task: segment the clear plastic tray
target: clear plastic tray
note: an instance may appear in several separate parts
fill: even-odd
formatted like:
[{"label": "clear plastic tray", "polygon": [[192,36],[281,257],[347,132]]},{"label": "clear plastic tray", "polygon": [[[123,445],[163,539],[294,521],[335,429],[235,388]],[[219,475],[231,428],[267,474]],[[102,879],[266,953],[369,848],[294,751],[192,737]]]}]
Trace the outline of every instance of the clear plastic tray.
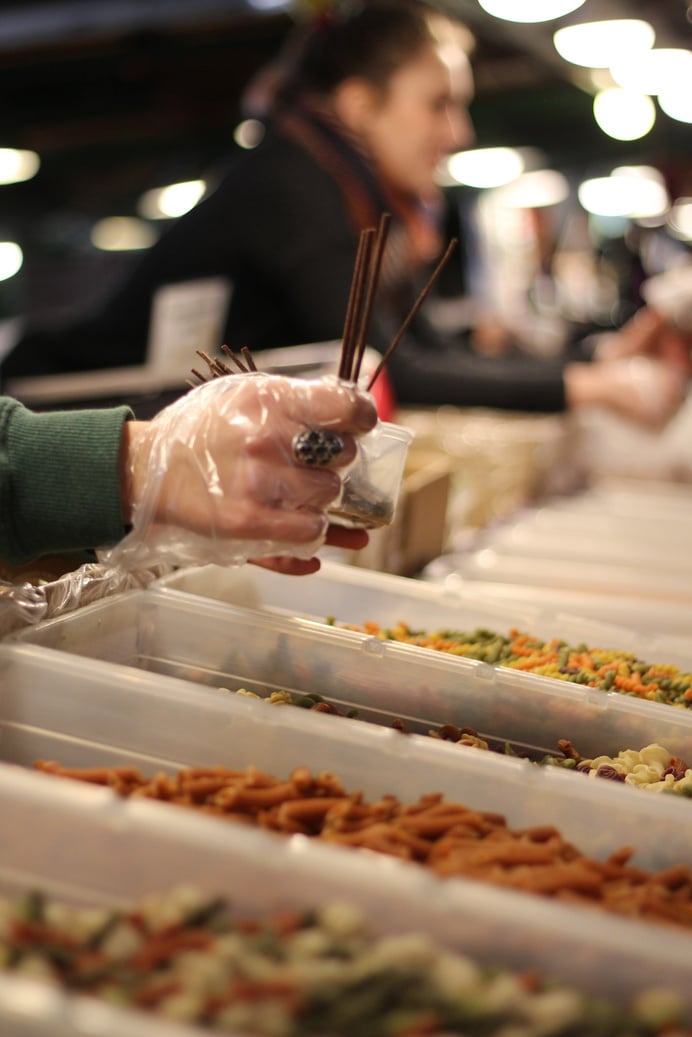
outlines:
[{"label": "clear plastic tray", "polygon": [[645,640],[653,634],[660,634],[688,639],[692,638],[692,601],[688,604],[606,594],[596,594],[583,589],[536,585],[488,580],[466,580],[456,572],[453,559],[439,558],[426,569],[425,579],[439,588],[442,594],[451,601],[455,593],[480,603],[494,603],[514,608],[518,614],[528,609],[535,610],[537,623],[532,629],[541,630],[544,622],[555,618],[559,624],[562,616],[585,619],[642,633]]},{"label": "clear plastic tray", "polygon": [[692,561],[687,554],[689,542],[689,526],[686,542],[668,536],[667,527],[663,526],[658,540],[645,536],[629,535],[626,529],[616,527],[611,533],[598,535],[588,530],[566,530],[557,523],[553,526],[549,522],[536,526],[527,521],[518,521],[488,532],[483,538],[484,545],[506,553],[532,557],[563,557],[563,565],[578,564],[582,561],[631,566],[637,570],[654,570],[657,578],[663,572],[684,573],[688,579],[692,579]]},{"label": "clear plastic tray", "polygon": [[605,595],[630,595],[644,600],[676,602],[692,607],[692,581],[690,572],[682,567],[663,569],[630,563],[567,558],[560,550],[554,548],[552,555],[545,551],[536,556],[513,554],[500,548],[487,547],[458,557],[456,568],[457,575],[466,580],[489,580],[572,589]]},{"label": "clear plastic tray", "polygon": [[[691,935],[464,880],[439,880],[423,869],[388,858],[336,848],[299,836],[281,840],[265,832],[141,800],[123,800],[107,789],[31,772],[21,766],[40,752],[78,766],[121,761],[144,767],[252,762],[278,775],[301,763],[338,772],[347,786],[363,788],[367,797],[389,791],[405,799],[436,789],[486,809],[501,809],[512,825],[554,821],[584,850],[600,858],[637,835],[639,864],[654,868],[692,858],[692,837],[683,817],[690,804],[538,769],[521,760],[497,758],[343,720],[226,697],[173,680],[28,645],[0,646],[2,750],[15,766],[0,762],[0,799],[4,807],[0,859],[0,892],[9,893],[32,887],[82,903],[120,903],[184,882],[227,895],[249,913],[347,899],[361,908],[377,931],[422,931],[485,962],[538,971],[595,994],[627,998],[644,987],[664,985],[679,992],[692,1019],[689,961]],[[4,1037],[83,1035],[110,1037],[170,1034],[164,1026],[50,990],[37,997],[37,986],[0,975],[0,1031]]]},{"label": "clear plastic tray", "polygon": [[[236,689],[241,686],[261,694],[278,688],[318,693],[341,707],[358,709],[361,718],[389,727],[394,716],[403,718],[409,730],[426,732],[433,726],[450,722],[545,753],[554,751],[557,739],[569,738],[583,755],[612,754],[624,748],[640,748],[655,740],[683,758],[692,758],[692,712],[591,689],[459,657],[393,642],[315,622],[207,601],[180,593],[150,590],[123,595],[46,622],[15,636],[18,640],[170,675],[216,688]],[[648,648],[664,648],[664,661],[679,663],[670,649],[672,639],[652,638],[650,645],[641,645],[642,657],[654,659]],[[564,636],[590,639],[585,621],[575,621],[575,629],[564,629]],[[625,648],[623,631],[612,644]]]},{"label": "clear plastic tray", "polygon": [[[581,640],[580,628],[589,637],[610,637],[613,647],[632,647],[641,652],[673,651],[689,662],[692,658],[692,600],[688,606],[593,593],[583,590],[476,579],[466,581],[440,558],[439,565],[430,565],[430,580],[413,580],[324,560],[320,571],[297,584],[289,578],[254,566],[232,569],[212,565],[179,570],[158,580],[154,587],[286,615],[302,615],[320,622],[332,614],[340,622],[360,624],[367,619],[387,626],[401,620],[430,629],[434,626],[487,626],[501,630],[517,627],[539,635],[564,637],[562,630],[570,630]],[[669,637],[690,639],[690,653],[686,653],[679,641],[669,642]]]}]

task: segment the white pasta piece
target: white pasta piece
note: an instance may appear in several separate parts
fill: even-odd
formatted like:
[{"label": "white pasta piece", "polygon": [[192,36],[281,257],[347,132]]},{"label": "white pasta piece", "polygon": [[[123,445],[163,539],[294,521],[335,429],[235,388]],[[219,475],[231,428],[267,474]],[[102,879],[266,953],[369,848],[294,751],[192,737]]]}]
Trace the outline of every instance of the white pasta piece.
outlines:
[{"label": "white pasta piece", "polygon": [[363,914],[351,905],[340,902],[333,902],[323,907],[319,913],[319,921],[321,926],[334,937],[343,939],[348,937],[364,935],[367,930],[367,924]]},{"label": "white pasta piece", "polygon": [[500,973],[490,979],[486,986],[485,994],[488,1005],[496,1011],[506,1011],[522,1005],[526,998],[526,992],[518,977],[508,973]]},{"label": "white pasta piece", "polygon": [[188,992],[198,994],[221,994],[227,987],[229,972],[228,962],[206,951],[202,954],[197,951],[191,951],[178,954],[172,963],[171,972],[182,979]]},{"label": "white pasta piece", "polygon": [[141,935],[128,923],[124,921],[117,924],[106,936],[101,945],[101,949],[109,959],[114,961],[125,960],[138,951],[143,943]]},{"label": "white pasta piece", "polygon": [[309,992],[313,990],[319,991],[329,987],[342,985],[351,979],[357,979],[352,962],[338,958],[328,958],[320,959],[300,958],[290,960],[290,978],[294,980],[297,986]]},{"label": "white pasta piece", "polygon": [[190,989],[187,989],[178,993],[170,995],[159,1003],[158,1012],[167,1018],[181,1022],[192,1022],[198,1018],[205,1004],[204,994]]},{"label": "white pasta piece", "polygon": [[580,1019],[583,1010],[582,999],[576,991],[560,989],[537,992],[532,996],[526,998],[523,1008],[523,1014],[535,1026],[534,1032],[541,1033],[554,1033],[561,1032]]},{"label": "white pasta piece", "polygon": [[670,751],[656,743],[652,743],[644,747],[640,752],[640,757],[643,763],[654,765],[660,765],[661,770],[665,770],[670,763],[671,755]]},{"label": "white pasta piece", "polygon": [[665,768],[658,766],[641,763],[632,768],[630,772],[630,776],[634,777],[639,784],[652,783],[661,780],[662,775]]},{"label": "white pasta piece", "polygon": [[212,954],[227,963],[236,963],[242,961],[247,953],[247,948],[246,943],[241,934],[233,932],[218,937],[215,942],[213,947]]},{"label": "white pasta piece", "polygon": [[48,960],[37,953],[38,954],[30,954],[22,958],[14,971],[26,978],[38,979],[56,984],[59,982],[54,974],[53,969]]},{"label": "white pasta piece", "polygon": [[642,762],[641,754],[638,750],[627,749],[620,752],[616,758],[616,762],[620,763],[622,767],[629,771]]},{"label": "white pasta piece", "polygon": [[468,958],[447,952],[440,952],[430,971],[431,979],[442,996],[454,999],[466,991],[471,990],[480,982],[481,971],[477,965]]},{"label": "white pasta piece", "polygon": [[289,692],[283,691],[278,691],[270,694],[267,700],[270,703],[274,705],[292,705],[292,698]]},{"label": "white pasta piece", "polygon": [[290,938],[290,950],[291,958],[316,958],[328,952],[331,945],[329,934],[317,928],[308,928],[297,932]]},{"label": "white pasta piece", "polygon": [[431,940],[422,934],[405,934],[381,937],[365,954],[365,958],[369,959],[372,967],[379,969],[408,967],[419,968],[427,968],[435,961],[437,954],[436,949]]}]

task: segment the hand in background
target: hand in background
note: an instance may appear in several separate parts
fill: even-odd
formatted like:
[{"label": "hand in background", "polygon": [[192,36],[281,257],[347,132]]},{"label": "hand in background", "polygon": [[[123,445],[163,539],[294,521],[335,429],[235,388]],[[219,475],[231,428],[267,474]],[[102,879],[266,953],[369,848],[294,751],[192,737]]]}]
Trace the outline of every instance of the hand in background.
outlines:
[{"label": "hand in background", "polygon": [[692,333],[681,330],[666,317],[650,306],[641,308],[620,330],[604,336],[596,351],[595,357],[597,361],[617,360],[638,355],[652,357],[670,365],[673,369],[687,376],[692,375]]}]

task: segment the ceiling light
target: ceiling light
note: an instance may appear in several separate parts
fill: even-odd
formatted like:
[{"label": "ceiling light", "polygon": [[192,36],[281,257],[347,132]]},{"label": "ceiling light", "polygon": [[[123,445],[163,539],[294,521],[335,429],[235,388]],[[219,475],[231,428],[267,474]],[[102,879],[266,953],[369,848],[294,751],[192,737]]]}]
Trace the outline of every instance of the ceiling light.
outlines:
[{"label": "ceiling light", "polygon": [[278,10],[279,11],[290,8],[292,6],[289,0],[249,0],[250,6],[258,11],[267,12]]},{"label": "ceiling light", "polygon": [[655,105],[649,96],[631,91],[614,88],[599,92],[594,99],[593,106],[594,117],[601,130],[611,138],[625,141],[641,139],[653,128],[656,117]]},{"label": "ceiling light", "polygon": [[0,184],[10,184],[30,180],[37,172],[40,165],[39,155],[33,151],[10,148],[0,148]]},{"label": "ceiling light", "polygon": [[157,236],[151,225],[142,220],[131,217],[110,217],[98,221],[91,230],[91,241],[96,248],[106,251],[131,251],[145,249],[151,246],[156,240]]},{"label": "ceiling light", "polygon": [[249,118],[242,121],[237,125],[233,134],[233,138],[236,144],[243,149],[250,150],[258,146],[265,134],[265,127],[262,121],[254,118]]},{"label": "ceiling light", "polygon": [[515,22],[530,23],[541,22],[551,20],[572,12],[582,6],[585,0],[520,0],[479,0],[479,5],[488,13],[496,17]]},{"label": "ceiling light", "polygon": [[677,199],[672,207],[668,219],[668,223],[673,234],[682,240],[688,241],[692,241],[692,198],[686,197]]},{"label": "ceiling light", "polygon": [[658,216],[666,212],[670,204],[665,187],[654,180],[627,174],[619,174],[584,181],[578,188],[579,202],[585,210],[594,215],[612,217],[645,218]]},{"label": "ceiling light", "polygon": [[665,186],[665,181],[663,176],[659,170],[653,166],[641,165],[631,165],[627,166],[620,166],[613,169],[610,174],[611,177],[629,177],[640,180],[649,180]]},{"label": "ceiling light", "polygon": [[141,215],[148,219],[176,218],[191,210],[198,202],[206,190],[206,184],[204,180],[195,180],[175,183],[162,188],[153,189],[144,193],[138,204],[138,210]]},{"label": "ceiling light", "polygon": [[516,149],[505,147],[496,147],[459,152],[449,157],[446,164],[448,173],[455,183],[480,188],[498,187],[509,183],[522,173],[524,166],[524,161]]},{"label": "ceiling light", "polygon": [[23,253],[21,248],[17,243],[9,241],[0,242],[0,281],[6,280],[12,277],[21,269],[23,262]]},{"label": "ceiling light", "polygon": [[692,85],[692,51],[674,48],[660,48],[628,55],[615,61],[610,70],[612,77],[619,86],[647,94],[654,95],[678,87],[682,88],[683,84]]},{"label": "ceiling light", "polygon": [[671,118],[684,123],[692,123],[692,80],[687,83],[686,88],[679,88],[667,89],[659,94],[658,102],[663,112]]},{"label": "ceiling light", "polygon": [[510,208],[539,208],[558,204],[566,199],[569,194],[569,183],[563,174],[553,170],[544,169],[532,171],[521,175],[511,183],[498,189],[497,200],[502,206]]},{"label": "ceiling light", "polygon": [[608,68],[623,54],[641,53],[652,47],[655,40],[655,32],[649,23],[639,19],[613,19],[567,26],[556,31],[553,36],[554,45],[560,56],[571,63],[592,68]]}]

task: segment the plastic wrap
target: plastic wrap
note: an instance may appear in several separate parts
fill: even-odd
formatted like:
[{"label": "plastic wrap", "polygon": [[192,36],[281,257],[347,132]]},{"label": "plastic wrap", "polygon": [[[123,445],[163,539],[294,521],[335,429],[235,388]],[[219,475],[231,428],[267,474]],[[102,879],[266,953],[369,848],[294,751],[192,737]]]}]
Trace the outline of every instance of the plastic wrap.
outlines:
[{"label": "plastic wrap", "polygon": [[169,573],[172,568],[161,565],[135,572],[105,566],[99,563],[89,563],[52,581],[13,583],[0,580],[0,637],[4,637],[23,628],[67,613],[105,597],[132,589],[143,588],[153,581]]},{"label": "plastic wrap", "polygon": [[[115,547],[99,554],[105,564],[136,571],[158,563],[191,564],[214,562],[227,565],[278,555],[311,558],[324,542],[328,524],[327,509],[341,497],[343,472],[357,457],[356,437],[370,430],[377,420],[372,398],[354,386],[331,376],[307,380],[255,372],[217,378],[196,388],[163,411],[132,442],[127,468],[132,506],[132,531]],[[329,464],[310,466],[296,462],[293,445],[296,435],[307,430],[324,430],[337,433],[344,448]]]}]

